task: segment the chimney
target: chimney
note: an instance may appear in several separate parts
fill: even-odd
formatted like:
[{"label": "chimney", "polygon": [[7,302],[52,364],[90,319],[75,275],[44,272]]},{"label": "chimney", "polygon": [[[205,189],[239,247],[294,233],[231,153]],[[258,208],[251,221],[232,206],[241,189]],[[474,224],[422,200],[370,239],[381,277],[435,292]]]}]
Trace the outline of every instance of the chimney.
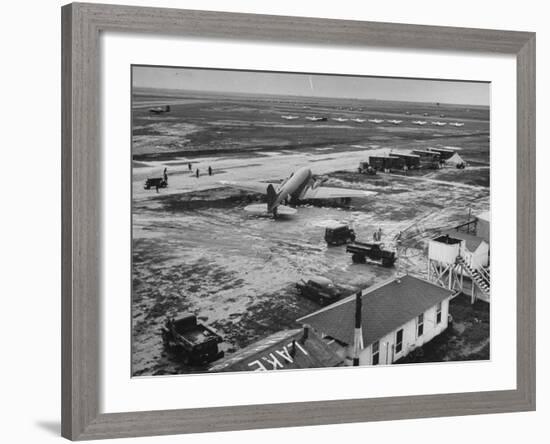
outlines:
[{"label": "chimney", "polygon": [[304,344],[308,338],[309,334],[309,325],[304,325],[303,334],[302,338],[300,340],[301,343]]},{"label": "chimney", "polygon": [[360,290],[356,295],[355,318],[354,344],[353,355],[353,366],[359,366],[359,357],[360,353],[363,348],[362,323],[362,293]]}]

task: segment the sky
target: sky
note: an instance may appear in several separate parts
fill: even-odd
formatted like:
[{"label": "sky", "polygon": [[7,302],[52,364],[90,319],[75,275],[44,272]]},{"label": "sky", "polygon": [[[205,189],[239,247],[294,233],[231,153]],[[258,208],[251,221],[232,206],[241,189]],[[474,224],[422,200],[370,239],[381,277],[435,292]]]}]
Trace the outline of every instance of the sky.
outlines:
[{"label": "sky", "polygon": [[453,104],[482,105],[490,106],[490,84],[483,82],[473,82],[438,80],[427,80],[354,76],[282,73],[255,71],[243,71],[183,68],[133,66],[133,88],[155,88],[210,92],[285,95],[318,97],[389,100],[421,102],[436,102]]}]

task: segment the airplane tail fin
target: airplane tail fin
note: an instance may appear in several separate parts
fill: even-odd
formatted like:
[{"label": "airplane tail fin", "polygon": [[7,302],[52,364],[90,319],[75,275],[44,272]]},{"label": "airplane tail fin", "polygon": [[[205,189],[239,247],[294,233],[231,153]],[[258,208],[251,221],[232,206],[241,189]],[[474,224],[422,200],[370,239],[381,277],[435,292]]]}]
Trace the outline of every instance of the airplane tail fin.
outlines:
[{"label": "airplane tail fin", "polygon": [[267,188],[267,208],[268,212],[270,212],[274,210],[273,206],[275,203],[277,199],[277,194],[272,184],[269,184]]}]

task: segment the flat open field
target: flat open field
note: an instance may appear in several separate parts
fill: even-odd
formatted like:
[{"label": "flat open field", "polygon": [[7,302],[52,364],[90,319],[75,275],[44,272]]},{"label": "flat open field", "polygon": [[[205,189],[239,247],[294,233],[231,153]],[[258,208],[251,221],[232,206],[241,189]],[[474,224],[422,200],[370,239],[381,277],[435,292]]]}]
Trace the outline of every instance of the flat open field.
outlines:
[{"label": "flat open field", "polygon": [[[224,336],[223,347],[228,354],[281,329],[297,327],[296,319],[319,308],[316,304],[297,295],[294,285],[301,277],[312,274],[327,276],[346,291],[373,284],[400,271],[424,276],[428,265],[425,257],[426,239],[437,231],[466,220],[470,208],[473,214],[489,209],[489,112],[487,108],[447,105],[277,97],[219,96],[150,91],[134,96],[133,123],[133,375],[173,374],[201,370],[188,368],[164,352],[159,330],[166,317],[190,312]],[[348,206],[337,202],[305,202],[294,216],[276,220],[251,215],[242,209],[252,201],[262,202],[262,196],[225,187],[219,180],[279,181],[301,166],[308,166],[314,174],[325,176],[327,185],[376,191],[375,196],[353,200]],[[467,170],[440,169],[407,176],[395,174],[363,175],[356,173],[358,164],[374,153],[446,146],[454,147],[469,164]],[[328,247],[323,239],[325,227],[333,221],[350,223],[357,232],[358,240],[371,240],[373,231],[382,228],[384,242],[391,247],[397,234],[412,225],[412,236],[400,249],[396,267],[389,269],[374,265],[354,265],[343,247]],[[169,187],[157,191],[142,189],[146,177],[159,176],[168,167]],[[331,120],[337,118],[400,119],[401,125]],[[465,126],[412,126],[412,120],[460,122]],[[171,112],[154,116],[148,108],[171,103]],[[314,122],[304,120],[304,116],[326,116],[328,121]],[[281,115],[299,116],[294,120],[282,120]],[[205,174],[209,165],[214,171],[213,177]],[[193,175],[198,167],[201,177]]]}]

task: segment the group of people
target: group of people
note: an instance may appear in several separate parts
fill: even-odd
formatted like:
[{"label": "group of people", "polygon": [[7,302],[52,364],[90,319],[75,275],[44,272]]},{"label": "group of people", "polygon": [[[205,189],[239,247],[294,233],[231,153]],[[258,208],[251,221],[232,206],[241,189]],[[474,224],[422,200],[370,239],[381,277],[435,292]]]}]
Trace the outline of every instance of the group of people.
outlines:
[{"label": "group of people", "polygon": [[[163,171],[163,177],[164,184],[160,183],[160,179],[157,179],[156,183],[153,185],[156,189],[157,194],[158,193],[160,187],[164,187],[168,185],[168,174],[166,166]],[[197,168],[194,173],[197,179],[200,177],[200,172],[199,168]],[[211,176],[213,175],[213,170],[211,166],[208,166],[208,175]],[[191,163],[189,161],[188,166],[188,168],[191,173],[193,169],[193,168]]]},{"label": "group of people", "polygon": [[[211,176],[213,175],[213,171],[211,166],[208,166],[207,172],[208,170],[208,175]],[[196,179],[200,177],[200,171],[198,167],[195,172]],[[192,170],[192,165],[189,161],[188,166],[188,168],[191,173]]]}]

